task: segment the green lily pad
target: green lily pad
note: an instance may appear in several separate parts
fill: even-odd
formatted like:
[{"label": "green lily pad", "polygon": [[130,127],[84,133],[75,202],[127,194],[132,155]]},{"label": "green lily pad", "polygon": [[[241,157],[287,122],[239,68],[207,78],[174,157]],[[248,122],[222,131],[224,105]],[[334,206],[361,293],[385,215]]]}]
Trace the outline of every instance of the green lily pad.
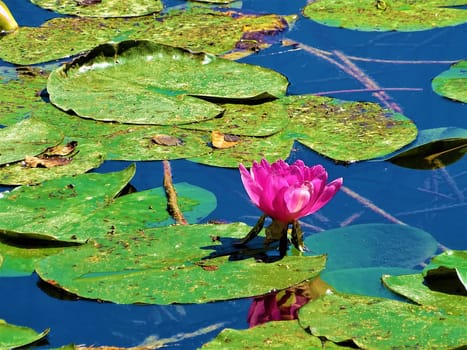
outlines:
[{"label": "green lily pad", "polygon": [[425,279],[427,284],[431,285],[433,280],[439,279],[445,282],[453,275],[459,287],[459,292],[466,296],[467,292],[467,251],[460,251],[448,250],[434,257],[431,261],[429,265],[425,267],[424,272]]},{"label": "green lily pad", "polygon": [[328,341],[323,341],[317,337],[313,336],[308,333],[295,321],[272,321],[246,330],[226,329],[222,330],[213,340],[203,345],[201,349],[261,349],[266,347],[269,349],[294,349],[298,350],[323,349],[344,349],[348,347],[338,345]]},{"label": "green lily pad", "polygon": [[383,283],[389,290],[406,298],[420,305],[439,309],[448,314],[452,315],[465,316],[467,312],[466,295],[456,295],[444,293],[432,290],[427,286],[422,274],[418,273],[419,274],[395,275],[384,275],[382,278]]},{"label": "green lily pad", "polygon": [[467,343],[467,336],[465,332],[465,316],[452,316],[431,308],[411,304],[387,299],[361,296],[332,294],[324,296],[305,305],[299,311],[299,320],[301,325],[309,330],[311,334],[335,342],[353,342],[358,348],[369,349],[392,349],[396,348],[415,349],[451,349],[461,347]]},{"label": "green lily pad", "polygon": [[281,159],[286,159],[289,155],[293,145],[293,140],[285,137],[283,131],[268,137],[253,137],[241,136],[238,140],[238,144],[232,147],[223,149],[218,149],[212,148],[210,152],[195,158],[189,158],[188,160],[195,162],[212,166],[237,168],[239,163],[250,164],[255,160],[260,158],[264,158],[271,162]]},{"label": "green lily pad", "polygon": [[248,100],[265,99],[284,94],[288,84],[287,79],[278,73],[262,67],[237,63],[207,54],[195,54],[188,51],[147,41],[126,41],[115,44],[105,44],[97,47],[85,55],[51,73],[47,86],[52,104],[64,110],[71,110],[83,117],[106,121],[113,121],[138,124],[150,124],[167,125],[182,124],[214,118],[222,112],[221,107],[196,97],[223,99]]},{"label": "green lily pad", "polygon": [[443,72],[437,76],[432,80],[432,87],[435,92],[440,95],[454,100],[466,103],[467,101],[467,60],[463,60],[451,66],[449,70]]},{"label": "green lily pad", "polygon": [[366,31],[417,31],[462,24],[467,22],[467,11],[454,6],[467,5],[466,0],[430,0],[422,1],[400,0],[316,0],[306,6],[303,11],[305,16],[319,23],[330,26]]},{"label": "green lily pad", "polygon": [[443,167],[457,161],[463,157],[467,151],[467,129],[450,127],[439,128],[420,130],[418,137],[413,143],[401,150],[382,159],[404,167],[418,169],[427,169],[429,170]]},{"label": "green lily pad", "polygon": [[378,297],[392,298],[395,296],[383,286],[381,282],[381,276],[385,274],[405,274],[416,273],[416,271],[412,269],[393,267],[370,267],[360,268],[350,268],[327,271],[323,271],[320,276],[323,281],[333,286],[334,289],[340,292]]},{"label": "green lily pad", "polygon": [[[63,242],[83,243],[90,238],[103,237],[131,229],[142,229],[174,223],[166,210],[167,202],[166,195],[162,188],[157,188],[129,194],[115,198],[120,191],[128,182],[134,174],[134,165],[122,171],[108,174],[86,174],[73,177],[63,177],[45,182],[40,185],[32,187],[24,186],[5,194],[0,200],[0,208],[5,208],[0,215],[0,233],[19,238],[37,238],[47,240],[59,240]],[[216,208],[216,200],[213,194],[208,191],[186,184],[179,184],[175,186],[179,194],[179,206],[189,222],[197,222]]]},{"label": "green lily pad", "polygon": [[[94,144],[73,140],[79,142],[72,157],[65,156],[62,158],[71,158],[71,162],[67,164],[49,168],[39,167],[28,167],[19,162],[5,166],[0,166],[0,184],[7,185],[28,185],[37,184],[44,181],[64,176],[68,176],[82,174],[90,170],[98,167],[103,163],[105,156],[103,149],[99,145],[98,140]],[[51,125],[47,126],[52,129]]]},{"label": "green lily pad", "polygon": [[28,276],[32,274],[34,270],[34,267],[37,261],[47,256],[60,252],[65,247],[43,246],[38,246],[30,244],[21,244],[13,241],[0,239],[0,250],[3,257],[3,264],[0,263],[0,277],[13,277]]},{"label": "green lily pad", "polygon": [[327,272],[346,268],[383,267],[390,267],[411,268],[422,263],[435,254],[438,244],[430,234],[422,230],[410,226],[393,224],[362,224],[333,229],[309,236],[304,242],[311,254],[328,254]]},{"label": "green lily pad", "polygon": [[43,280],[74,294],[87,298],[111,301],[117,303],[140,303],[159,304],[182,303],[202,303],[264,294],[274,289],[283,289],[318,275],[325,265],[325,256],[305,257],[286,257],[276,262],[268,263],[258,262],[252,258],[240,260],[229,258],[228,253],[235,254],[238,250],[232,246],[233,239],[241,237],[252,228],[242,223],[232,224],[180,225],[134,231],[121,235],[109,235],[104,239],[98,239],[76,248],[69,248],[60,253],[46,258],[38,262],[35,270]]},{"label": "green lily pad", "polygon": [[25,159],[26,156],[34,156],[40,154],[48,148],[55,146],[61,142],[63,138],[63,134],[57,129],[48,124],[46,124],[33,118],[28,118],[6,128],[0,129],[0,165],[12,163]]},{"label": "green lily pad", "polygon": [[272,135],[284,129],[287,125],[289,121],[287,110],[280,100],[253,105],[235,104],[224,104],[221,106],[225,109],[222,116],[203,122],[181,125],[182,128],[187,129],[210,131],[218,131],[227,134],[250,136],[259,136],[263,137]]},{"label": "green lily pad", "polygon": [[[91,213],[109,203],[126,185],[135,173],[135,165],[119,172],[104,174],[97,174],[93,173],[74,176],[66,176],[48,181],[36,186],[21,186],[9,192],[4,192],[0,202],[0,233],[15,237],[34,238],[53,240],[61,239],[62,230],[68,226],[73,226],[79,223]],[[64,241],[77,242],[84,242],[87,238],[67,237]],[[93,234],[87,233],[88,238]]]},{"label": "green lily pad", "polygon": [[62,0],[58,1],[54,0],[31,0],[31,2],[41,7],[58,13],[81,16],[100,17],[130,17],[141,16],[161,11],[163,8],[163,3],[159,0],[134,0],[130,2],[115,0],[104,0],[100,1],[84,0]]},{"label": "green lily pad", "polygon": [[286,130],[289,137],[297,140],[301,143],[319,153],[335,160],[346,162],[352,162],[379,157],[395,151],[408,144],[414,140],[417,134],[417,129],[413,122],[399,114],[381,107],[377,103],[344,101],[325,97],[310,95],[298,95],[279,99],[287,106],[291,120]]},{"label": "green lily pad", "polygon": [[[295,16],[261,15],[249,15],[232,11],[228,13],[218,12],[206,9],[192,9],[181,11],[171,11],[155,20],[154,16],[148,16],[133,18],[87,18],[79,17],[55,18],[38,27],[23,27],[11,34],[1,38],[2,44],[10,49],[0,52],[0,57],[5,61],[25,65],[50,61],[71,56],[92,49],[98,44],[103,44],[110,41],[117,42],[131,39],[138,40],[149,40],[172,46],[183,47],[196,52],[207,52],[213,54],[223,54],[229,51],[242,52],[246,55],[268,46],[274,41],[274,36],[288,30],[288,24],[295,20]],[[243,48],[244,41],[254,44],[253,48]]]},{"label": "green lily pad", "polygon": [[30,328],[10,324],[0,318],[0,349],[11,349],[29,345],[46,337],[49,332],[49,328],[40,333],[38,333]]}]

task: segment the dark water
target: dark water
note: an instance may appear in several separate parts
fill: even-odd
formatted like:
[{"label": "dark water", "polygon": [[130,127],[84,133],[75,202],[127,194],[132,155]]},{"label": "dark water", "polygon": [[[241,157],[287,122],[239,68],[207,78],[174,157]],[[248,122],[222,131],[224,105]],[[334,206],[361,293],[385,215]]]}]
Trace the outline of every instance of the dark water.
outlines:
[{"label": "dark water", "polygon": [[[41,285],[37,275],[27,278],[0,278],[0,317],[11,323],[31,327],[39,331],[50,327],[49,344],[40,348],[58,347],[69,343],[95,345],[135,346],[151,335],[166,339],[178,333],[189,333],[214,324],[222,323],[224,327],[247,328],[246,315],[251,301],[247,299],[199,305],[141,306],[62,300]],[[443,169],[425,171],[402,168],[387,162],[363,162],[344,167],[323,158],[297,143],[289,160],[303,159],[307,164],[322,163],[327,168],[331,178],[344,177],[345,185],[409,225],[425,230],[444,246],[454,249],[467,249],[467,169],[465,158]],[[467,25],[413,33],[366,33],[321,26],[301,16],[287,37],[313,47],[329,51],[338,50],[350,56],[391,60],[455,61],[467,57],[466,33]],[[393,100],[420,129],[450,126],[467,128],[467,106],[438,96],[431,90],[431,79],[449,67],[449,63],[413,64],[396,64],[376,62],[357,61],[358,67],[383,87],[420,89],[415,91],[387,91]],[[277,44],[241,61],[273,68],[286,76],[290,80],[289,94],[320,93],[330,91],[363,89],[360,83],[333,65],[306,52]],[[243,221],[253,225],[260,211],[251,205],[242,187],[237,170],[213,168],[181,160],[171,162],[175,182],[185,181],[216,193],[219,207],[205,220]],[[314,217],[306,218],[304,222],[324,228],[334,228],[355,213],[361,213],[351,224],[374,223],[390,223],[380,215],[363,207],[357,201],[340,192],[330,204],[321,210],[320,214],[328,219],[326,223]],[[5,0],[20,25],[38,25],[55,15],[36,7],[25,0]],[[246,11],[286,14],[299,13],[306,1],[264,1],[243,1],[242,9]],[[160,186],[162,179],[162,166],[160,162],[146,162],[137,164],[137,174],[131,183],[139,190]],[[219,329],[204,335],[190,337],[167,346],[182,349],[193,349],[215,336]],[[380,102],[368,92],[347,92],[328,95],[341,99]],[[107,162],[98,170],[103,172],[122,169],[128,164],[123,162]],[[183,4],[172,0],[171,5]],[[311,229],[305,233],[313,234]]]}]

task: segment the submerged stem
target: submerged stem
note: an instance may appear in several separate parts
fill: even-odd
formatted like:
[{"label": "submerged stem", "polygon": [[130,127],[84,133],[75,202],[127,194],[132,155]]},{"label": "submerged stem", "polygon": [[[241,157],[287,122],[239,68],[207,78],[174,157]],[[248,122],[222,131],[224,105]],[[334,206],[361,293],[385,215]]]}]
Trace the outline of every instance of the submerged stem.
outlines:
[{"label": "submerged stem", "polygon": [[177,194],[175,188],[173,184],[170,163],[166,160],[163,161],[164,174],[163,185],[166,193],[167,199],[167,208],[169,213],[173,218],[177,224],[187,225],[188,223],[180,209],[178,205]]}]

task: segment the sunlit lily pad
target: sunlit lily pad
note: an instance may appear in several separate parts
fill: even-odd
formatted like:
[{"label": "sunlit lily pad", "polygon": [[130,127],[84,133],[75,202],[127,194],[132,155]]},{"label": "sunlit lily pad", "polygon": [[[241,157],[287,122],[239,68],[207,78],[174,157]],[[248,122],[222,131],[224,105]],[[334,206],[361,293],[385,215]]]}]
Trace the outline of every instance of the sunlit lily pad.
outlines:
[{"label": "sunlit lily pad", "polygon": [[323,347],[326,349],[344,349],[348,347],[338,345],[328,341],[323,345],[323,341],[317,337],[311,335],[301,327],[297,321],[272,321],[247,330],[225,329],[217,335],[215,339],[203,345],[201,349],[236,349],[240,350],[245,349],[261,349],[266,347],[269,349],[295,349],[299,350],[322,349]]},{"label": "sunlit lily pad", "polygon": [[[103,162],[105,158],[105,153],[97,140],[94,144],[78,141],[78,145],[74,154],[70,157],[64,156],[60,158],[66,161],[67,164],[55,166],[50,168],[40,167],[32,167],[25,165],[23,161],[14,163],[7,166],[0,166],[0,184],[7,185],[14,185],[35,184],[63,176],[82,174],[92,169],[99,167]],[[49,124],[48,128],[52,128]]]},{"label": "sunlit lily pad", "polygon": [[467,60],[463,60],[451,66],[449,70],[443,72],[437,76],[432,80],[432,87],[435,92],[440,95],[454,100],[462,102],[467,103]]},{"label": "sunlit lily pad", "polygon": [[454,6],[467,5],[466,0],[428,0],[424,1],[396,0],[319,0],[309,3],[304,9],[304,15],[315,21],[325,25],[365,31],[414,31],[427,30],[440,27],[459,25],[467,22],[467,11]]},{"label": "sunlit lily pad", "polygon": [[387,299],[361,296],[332,294],[324,296],[307,304],[300,309],[299,314],[300,324],[308,329],[314,335],[335,342],[353,342],[358,348],[369,349],[392,349],[396,348],[427,349],[451,349],[461,347],[467,343],[467,336],[465,332],[465,316],[453,316],[434,309]]},{"label": "sunlit lily pad", "polygon": [[30,344],[40,340],[46,337],[49,332],[49,328],[39,334],[31,328],[10,324],[0,318],[0,349],[11,349],[26,346]]},{"label": "sunlit lily pad", "polygon": [[83,117],[107,121],[114,121],[138,124],[150,124],[167,125],[182,124],[214,118],[222,112],[220,106],[192,96],[207,98],[245,100],[265,99],[284,94],[288,84],[287,79],[278,73],[262,67],[238,63],[218,58],[208,54],[196,54],[180,49],[147,41],[126,41],[118,44],[105,44],[97,47],[87,54],[51,73],[47,86],[51,101],[55,105],[64,110],[71,110]]},{"label": "sunlit lily pad", "polygon": [[[303,257],[286,257],[278,261],[270,263],[259,262],[252,258],[239,260],[229,258],[229,253],[234,254],[239,251],[232,246],[233,239],[241,237],[252,228],[244,224],[235,224],[180,225],[144,230],[122,235],[111,235],[104,239],[98,239],[76,248],[69,248],[60,253],[41,260],[36,267],[36,271],[43,280],[82,297],[112,301],[118,303],[143,303],[158,304],[181,303],[199,303],[237,298],[264,294],[274,289],[282,289],[316,276],[325,264],[325,256]],[[257,246],[262,247],[262,240],[258,239]]]},{"label": "sunlit lily pad", "polygon": [[[45,182],[33,187],[23,186],[4,194],[0,201],[0,233],[17,238],[37,238],[47,240],[59,240],[65,242],[83,243],[90,238],[101,237],[130,229],[141,229],[173,223],[166,209],[167,201],[164,191],[159,188],[133,193],[114,198],[131,179],[135,170],[134,165],[122,171],[106,174],[85,174],[72,177],[67,176]],[[193,186],[181,185],[179,189],[179,206],[190,222],[195,222],[215,209],[216,199],[210,192]]]},{"label": "sunlit lily pad", "polygon": [[467,129],[451,127],[445,127],[441,128],[420,130],[416,140],[408,146],[384,159],[400,166],[417,169],[433,169],[440,168],[455,162],[463,157],[467,151]]},{"label": "sunlit lily pad", "polygon": [[368,267],[392,267],[411,268],[422,263],[436,253],[438,245],[434,238],[427,232],[410,226],[393,224],[362,224],[333,229],[312,235],[305,239],[305,243],[311,254],[328,254],[327,270],[331,271],[345,268]]},{"label": "sunlit lily pad", "polygon": [[117,0],[58,0],[31,0],[31,2],[43,8],[59,13],[81,16],[100,17],[129,17],[140,16],[156,12],[160,12],[163,8],[163,3],[159,0],[133,0],[129,2]]},{"label": "sunlit lily pad", "polygon": [[212,148],[210,152],[195,158],[189,158],[189,160],[195,162],[212,166],[225,167],[238,167],[238,163],[251,164],[255,159],[264,158],[271,162],[281,159],[286,159],[289,155],[292,149],[293,144],[293,140],[285,137],[283,131],[268,137],[252,137],[242,136],[238,138],[238,144],[232,147],[224,149],[218,149]]},{"label": "sunlit lily pad", "polygon": [[269,136],[282,130],[287,126],[289,119],[286,107],[278,100],[253,105],[237,104],[223,104],[222,106],[225,110],[221,116],[207,121],[180,126],[185,129],[189,129],[211,131],[218,131],[229,134],[251,136]]},{"label": "sunlit lily pad", "polygon": [[63,138],[63,134],[57,129],[48,124],[44,123],[33,118],[27,118],[9,127],[0,129],[0,166],[22,160],[27,156],[34,156],[43,152],[49,147],[55,146],[61,142]]},{"label": "sunlit lily pad", "polygon": [[325,97],[310,95],[300,95],[281,98],[282,103],[286,104],[291,118],[287,131],[289,137],[297,140],[306,146],[321,154],[338,161],[351,162],[379,157],[397,150],[413,141],[417,134],[417,129],[413,122],[401,115],[392,111],[384,109],[376,103],[344,101]]},{"label": "sunlit lily pad", "polygon": [[[16,32],[1,38],[2,44],[10,49],[0,52],[0,57],[5,61],[25,65],[50,61],[71,56],[92,49],[97,45],[110,41],[116,42],[131,39],[138,40],[145,39],[169,45],[182,47],[195,51],[208,52],[214,54],[223,54],[232,50],[243,53],[240,57],[253,53],[280,39],[280,34],[288,29],[288,22],[293,22],[294,17],[286,17],[275,15],[248,15],[232,11],[224,13],[205,9],[194,9],[182,11],[172,11],[156,19],[152,16],[148,16],[133,18],[87,18],[79,17],[55,18],[38,27],[21,27]],[[251,43],[253,48],[243,47],[245,43]]]}]

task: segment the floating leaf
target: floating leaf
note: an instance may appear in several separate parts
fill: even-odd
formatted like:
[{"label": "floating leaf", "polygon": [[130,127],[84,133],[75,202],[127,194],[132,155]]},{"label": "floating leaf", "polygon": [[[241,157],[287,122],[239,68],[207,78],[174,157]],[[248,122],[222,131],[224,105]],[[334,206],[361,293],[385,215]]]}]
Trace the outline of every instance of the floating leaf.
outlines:
[{"label": "floating leaf", "polygon": [[435,92],[440,95],[454,100],[462,102],[467,103],[467,60],[463,60],[451,66],[449,70],[443,72],[437,76],[432,80],[432,87]]},{"label": "floating leaf", "polygon": [[[0,200],[0,233],[15,237],[17,236],[53,240],[59,239],[66,227],[75,226],[90,214],[110,201],[124,188],[135,172],[135,167],[131,166],[122,171],[106,174],[85,174],[74,177],[67,176],[45,182],[36,186],[22,186],[4,194]],[[78,242],[84,242],[87,238],[79,239],[75,237],[68,237],[63,241]],[[91,232],[86,234],[92,236]]]},{"label": "floating leaf", "polygon": [[328,26],[341,27],[364,31],[414,31],[427,30],[440,27],[459,25],[467,22],[467,11],[453,6],[467,5],[466,0],[431,0],[421,1],[399,0],[318,0],[310,3],[303,10],[304,15],[317,22]]},{"label": "floating leaf", "polygon": [[213,147],[217,149],[224,149],[233,147],[238,144],[241,140],[240,137],[233,135],[228,134],[224,134],[218,131],[212,131],[211,134],[211,142]]},{"label": "floating leaf", "polygon": [[[143,230],[121,235],[109,235],[104,239],[98,239],[76,248],[69,248],[60,253],[41,260],[36,267],[36,271],[43,280],[74,294],[87,298],[112,301],[116,303],[143,303],[158,304],[181,303],[200,303],[218,300],[224,300],[264,294],[274,289],[282,289],[316,276],[325,264],[325,256],[305,257],[286,257],[278,261],[270,263],[258,262],[252,258],[240,260],[229,258],[229,254],[244,254],[233,247],[232,240],[243,236],[251,228],[243,223],[212,225],[179,225]],[[212,235],[221,237],[219,241],[212,241]],[[257,240],[257,246],[262,247],[262,243]]]},{"label": "floating leaf", "polygon": [[203,345],[201,349],[261,349],[266,347],[269,349],[295,349],[299,350],[320,349],[343,349],[348,347],[337,345],[328,341],[323,341],[317,337],[311,335],[302,328],[297,321],[272,321],[247,330],[225,329],[217,335],[215,339]]},{"label": "floating leaf", "polygon": [[180,127],[186,129],[202,130],[207,131],[217,130],[223,133],[231,133],[236,135],[253,136],[270,136],[284,129],[289,122],[289,118],[286,107],[279,99],[274,101],[251,105],[239,104],[221,104],[224,109],[222,116],[209,120],[201,122],[182,125]]},{"label": "floating leaf", "polygon": [[407,147],[383,159],[404,167],[418,169],[427,169],[429,170],[443,167],[457,161],[463,157],[467,151],[467,129],[451,127],[440,128],[421,130],[416,140]]},{"label": "floating leaf", "polygon": [[287,106],[291,119],[286,130],[289,137],[297,140],[306,146],[321,154],[338,161],[351,162],[375,158],[392,152],[406,145],[414,140],[417,134],[417,129],[412,121],[397,113],[381,108],[378,104],[366,102],[358,102],[344,101],[325,97],[310,95],[298,95],[279,99]]},{"label": "floating leaf", "polygon": [[54,146],[61,142],[63,138],[63,134],[57,129],[48,124],[46,124],[33,118],[28,118],[6,128],[0,129],[0,165],[8,164],[25,159],[26,156],[32,156],[37,155],[45,151],[49,147]]},{"label": "floating leaf", "polygon": [[170,125],[187,123],[214,118],[222,111],[219,106],[193,96],[206,98],[254,100],[284,95],[288,84],[287,79],[278,73],[262,67],[238,63],[218,58],[208,54],[195,54],[184,50],[147,41],[127,41],[116,44],[105,44],[97,47],[87,54],[51,73],[47,86],[52,103],[64,110],[72,110],[83,117],[107,121],[115,121],[128,123]]},{"label": "floating leaf", "polygon": [[[148,16],[133,18],[55,18],[38,27],[22,27],[13,34],[3,37],[1,43],[9,48],[0,53],[0,57],[5,61],[25,65],[50,61],[71,56],[92,49],[97,45],[111,41],[116,42],[132,39],[137,40],[145,39],[173,46],[183,47],[196,52],[200,51],[215,54],[223,54],[236,48],[238,42],[251,33],[264,34],[262,39],[259,34],[255,41],[261,47],[268,46],[274,37],[288,29],[287,21],[292,22],[294,18],[275,15],[247,15],[232,11],[226,12],[220,12],[204,9],[192,9],[183,11],[173,11],[160,17],[155,20],[154,16]],[[247,49],[235,49],[244,56],[255,52]]]},{"label": "floating leaf", "polygon": [[0,319],[0,349],[11,349],[29,345],[46,337],[49,332],[49,328],[40,333],[38,333],[30,328],[10,324],[5,321]]},{"label": "floating leaf", "polygon": [[3,257],[3,264],[0,263],[0,277],[11,277],[28,276],[32,274],[34,270],[34,267],[37,261],[47,256],[60,252],[65,247],[57,247],[44,245],[40,246],[36,246],[32,242],[21,244],[18,242],[10,240],[6,240],[0,239],[0,250]]},{"label": "floating leaf", "polygon": [[466,295],[456,295],[448,294],[432,290],[426,286],[422,273],[418,274],[411,274],[395,276],[385,275],[382,278],[384,285],[390,290],[418,304],[433,308],[437,308],[450,315],[465,316],[467,312],[467,305],[465,301]]},{"label": "floating leaf", "polygon": [[406,274],[415,273],[416,271],[412,269],[393,267],[369,267],[357,268],[349,268],[327,271],[325,270],[320,276],[325,282],[333,286],[334,289],[340,292],[347,293],[379,297],[394,298],[393,294],[381,284],[381,276],[385,274]]},{"label": "floating leaf", "polygon": [[52,0],[31,0],[31,2],[43,8],[54,11],[58,13],[81,16],[100,17],[129,17],[140,16],[156,12],[160,12],[163,8],[163,3],[159,0],[134,0],[130,2],[115,0],[62,0],[58,1]]},{"label": "floating leaf", "polygon": [[438,244],[431,235],[424,231],[410,226],[391,224],[362,224],[333,229],[320,233],[314,234],[305,239],[305,244],[312,254],[328,254],[327,271],[349,268],[380,267],[392,267],[411,268],[422,263],[436,252]]},{"label": "floating leaf", "polygon": [[239,163],[250,164],[255,160],[260,158],[264,158],[271,162],[281,159],[285,159],[288,157],[293,145],[293,140],[286,137],[280,132],[276,134],[268,137],[249,137],[243,136],[240,143],[233,147],[225,149],[212,149],[210,152],[195,158],[189,158],[189,160],[199,163],[213,166],[226,167],[233,167],[237,168]]},{"label": "floating leaf", "polygon": [[467,343],[467,336],[465,332],[465,316],[452,316],[433,309],[402,302],[387,299],[361,296],[332,294],[324,296],[303,306],[299,312],[300,324],[310,331],[312,335],[334,342],[353,342],[358,348],[369,349],[389,349],[400,348],[423,349],[450,349],[460,347]]},{"label": "floating leaf", "polygon": [[448,250],[438,255],[433,258],[430,263],[424,270],[425,279],[427,284],[431,285],[433,279],[444,279],[453,272],[454,277],[457,281],[456,285],[461,285],[459,292],[463,294],[467,294],[467,251],[458,251]]}]

